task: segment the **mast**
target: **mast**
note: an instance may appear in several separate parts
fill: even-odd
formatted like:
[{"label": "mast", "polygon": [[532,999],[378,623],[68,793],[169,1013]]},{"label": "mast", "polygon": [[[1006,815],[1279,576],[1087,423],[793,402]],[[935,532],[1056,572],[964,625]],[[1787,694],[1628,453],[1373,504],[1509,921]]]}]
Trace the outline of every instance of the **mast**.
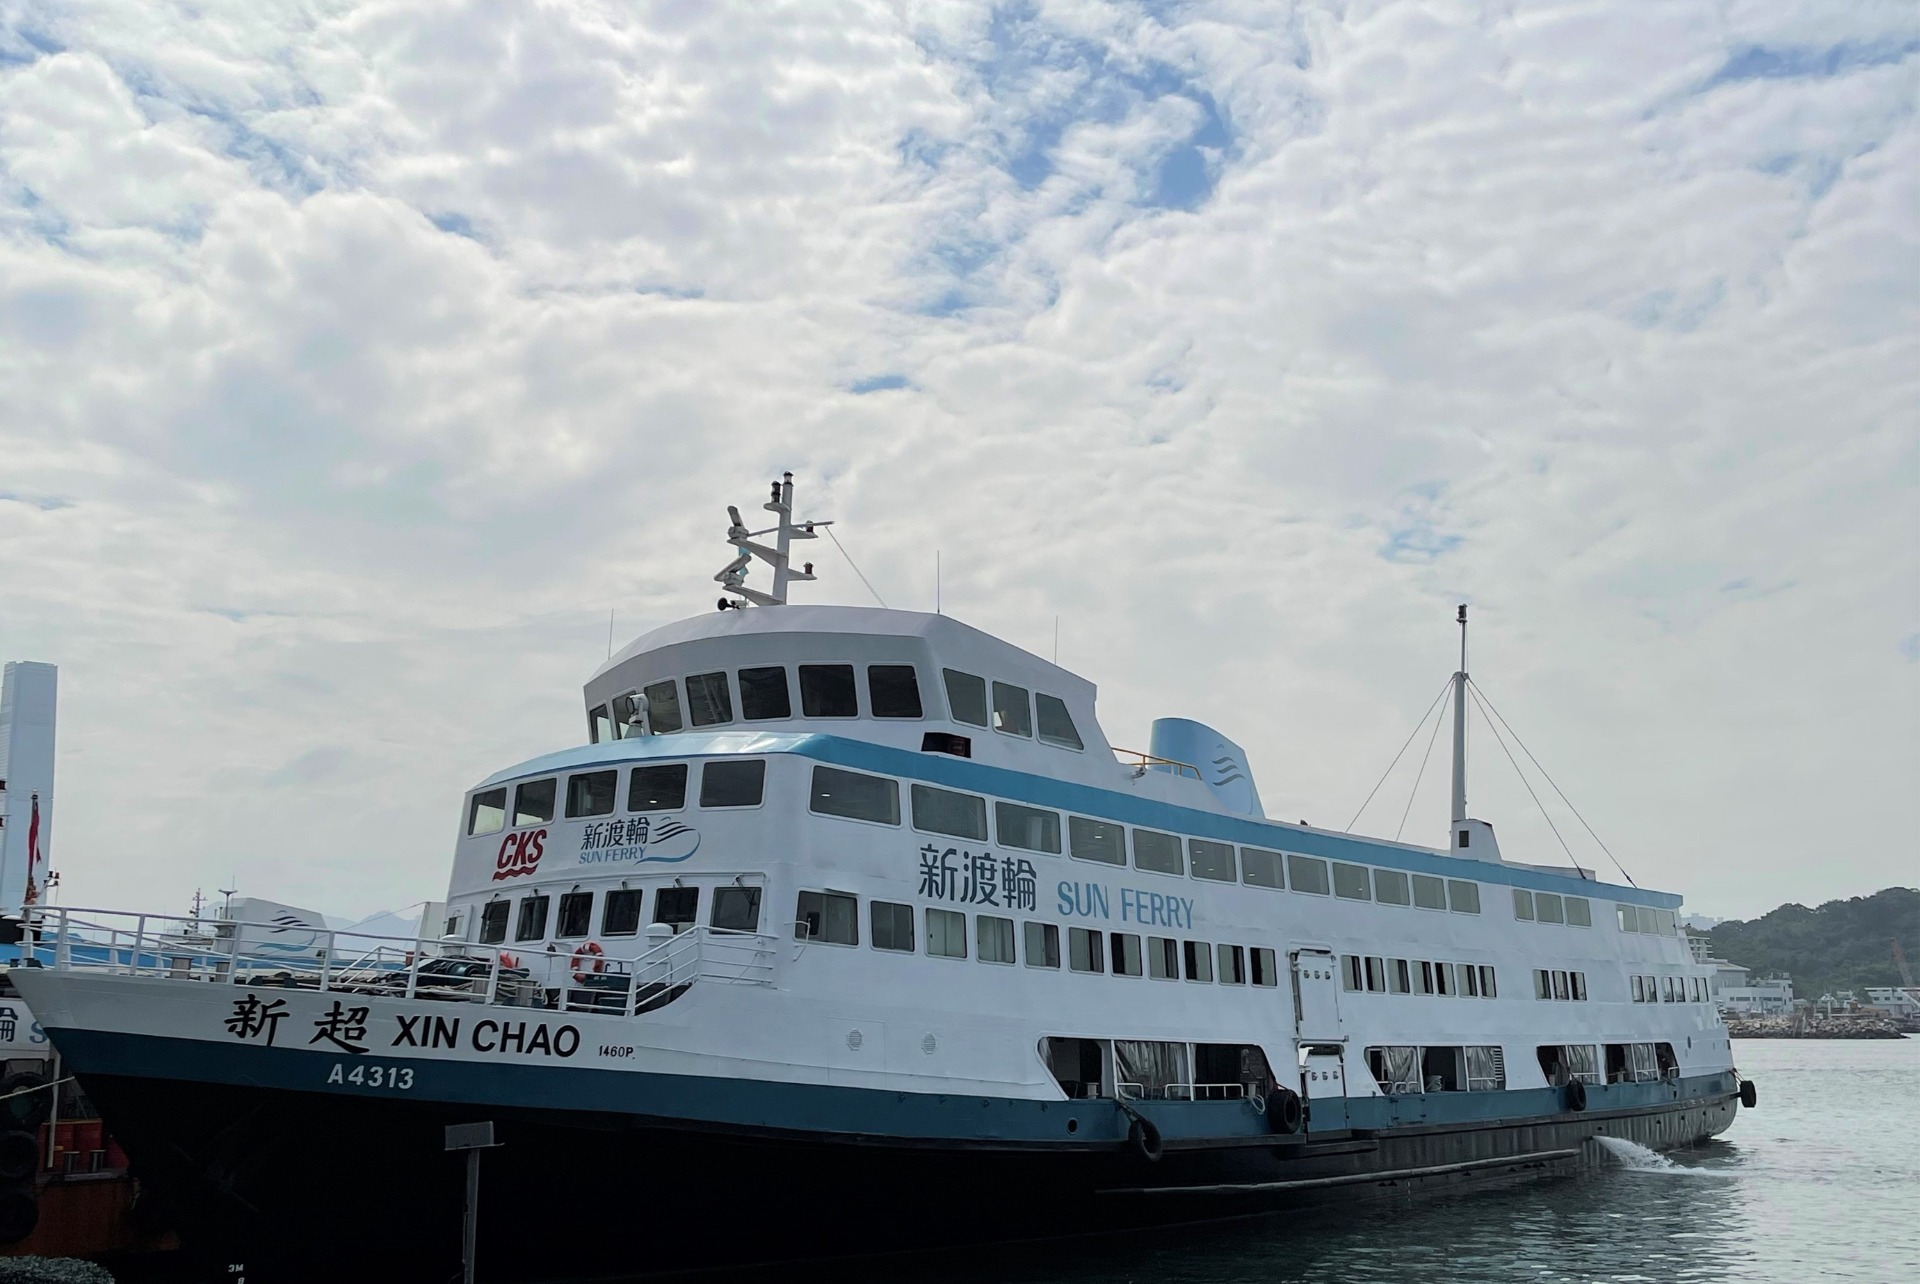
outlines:
[{"label": "mast", "polygon": [[1466,791],[1466,717],[1465,710],[1467,667],[1467,604],[1459,604],[1457,618],[1460,628],[1460,666],[1454,677],[1453,773],[1452,788],[1452,822],[1456,826],[1467,818]]},{"label": "mast", "polygon": [[[770,485],[770,500],[762,506],[779,518],[776,526],[757,531],[748,531],[737,507],[728,506],[730,524],[726,539],[739,555],[712,578],[728,593],[738,595],[738,599],[722,597],[718,603],[719,610],[738,609],[750,604],[765,606],[786,604],[789,583],[815,580],[811,561],[796,571],[789,560],[791,541],[817,538],[815,527],[831,526],[833,522],[812,520],[796,524],[792,519],[794,487],[790,471]],[[756,557],[774,570],[770,593],[748,588],[743,580]],[[769,533],[776,536],[772,547],[755,541]]]}]

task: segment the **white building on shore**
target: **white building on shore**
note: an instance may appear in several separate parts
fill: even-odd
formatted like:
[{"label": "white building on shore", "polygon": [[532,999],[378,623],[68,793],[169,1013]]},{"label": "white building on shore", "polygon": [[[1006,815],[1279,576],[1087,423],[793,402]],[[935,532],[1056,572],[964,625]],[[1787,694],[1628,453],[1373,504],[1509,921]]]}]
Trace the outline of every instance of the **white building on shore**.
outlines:
[{"label": "white building on shore", "polygon": [[1687,941],[1694,961],[1715,968],[1711,984],[1712,998],[1722,1015],[1745,1016],[1769,1016],[1789,1014],[1795,1005],[1791,977],[1779,975],[1755,978],[1749,968],[1712,956],[1712,940],[1703,934],[1687,932]]}]

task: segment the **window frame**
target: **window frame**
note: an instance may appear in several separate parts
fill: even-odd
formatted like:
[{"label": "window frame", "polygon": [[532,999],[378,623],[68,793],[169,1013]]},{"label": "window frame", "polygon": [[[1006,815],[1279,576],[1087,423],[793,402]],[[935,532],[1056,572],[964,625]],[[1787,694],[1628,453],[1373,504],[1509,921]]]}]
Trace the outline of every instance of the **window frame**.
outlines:
[{"label": "window frame", "polygon": [[[989,715],[991,728],[997,733],[1023,739],[1033,740],[1033,709],[1031,689],[1011,683],[992,679],[989,690]],[[1000,695],[1002,690],[1019,693],[1022,698],[1022,714],[1024,729],[1010,729],[999,724],[1003,711]],[[1010,704],[1005,711],[1011,712]]]},{"label": "window frame", "polygon": [[[1301,894],[1331,897],[1331,878],[1327,860],[1303,854],[1285,853],[1287,860],[1287,882],[1289,890]],[[1317,888],[1300,886],[1300,868],[1318,869],[1321,886]]]},{"label": "window frame", "polygon": [[[872,949],[893,953],[917,953],[918,941],[915,908],[911,903],[889,902],[875,898],[869,900],[869,944]],[[886,910],[887,923],[884,935],[887,940],[897,942],[899,936],[898,927],[903,916],[906,924],[906,944],[889,943],[883,944],[881,910]]]},{"label": "window frame", "polygon": [[[988,801],[984,796],[911,780],[908,792],[908,810],[910,827],[916,832],[983,843],[990,842]],[[979,823],[978,831],[960,831],[932,827],[920,821],[921,801],[924,794],[930,807],[937,797],[962,800],[976,806]]]},{"label": "window frame", "polygon": [[[901,804],[899,782],[891,777],[856,771],[829,764],[815,762],[809,775],[808,810],[810,814],[896,829],[901,824]],[[841,810],[823,810],[818,804],[824,798],[831,802],[842,796],[831,789],[822,792],[823,782],[831,786],[838,780],[859,782],[859,787],[866,788],[875,783],[883,785],[890,805],[890,816],[886,817]],[[764,777],[761,794],[764,799]]]},{"label": "window frame", "polygon": [[[708,908],[708,927],[713,931],[746,935],[759,935],[760,921],[765,902],[765,890],[760,884],[730,883],[715,887]],[[746,928],[721,926],[718,922],[723,899],[735,896],[750,896],[753,909],[752,925]]]},{"label": "window frame", "polygon": [[[486,836],[502,832],[506,828],[508,793],[505,784],[488,789],[475,790],[469,797],[466,833],[467,837]],[[486,805],[498,813],[498,821],[486,829],[475,828],[482,800],[497,794],[499,798],[498,806]]]},{"label": "window frame", "polygon": [[[627,810],[629,814],[661,814],[684,811],[688,804],[691,764],[687,762],[672,762],[668,763],[644,763],[635,765],[628,771],[627,788]],[[639,774],[645,772],[671,773],[677,768],[679,773],[679,805],[668,807],[640,807],[635,804],[635,795]]]},{"label": "window frame", "polygon": [[[507,827],[516,830],[552,823],[559,806],[558,776],[549,776],[516,782],[513,788],[511,816],[513,823]],[[521,796],[528,791],[536,789],[542,785],[547,786],[551,793],[546,805],[546,813],[543,817],[531,812],[535,819],[521,820],[522,812]]]},{"label": "window frame", "polygon": [[[1059,697],[1037,691],[1032,692],[1034,719],[1034,737],[1040,743],[1074,752],[1085,752],[1085,743],[1065,701]],[[1043,711],[1045,701],[1051,701],[1057,708],[1059,718],[1064,720],[1066,727],[1071,734],[1071,739],[1049,734],[1045,729],[1046,715]]]},{"label": "window frame", "polygon": [[[620,770],[615,767],[576,772],[568,774],[565,793],[564,816],[566,820],[589,819],[594,817],[614,815],[618,809],[620,789]],[[600,778],[607,778],[610,783],[605,810],[593,811],[576,810],[576,786],[583,782],[591,782]],[[591,789],[590,783],[585,787]]]},{"label": "window frame", "polygon": [[[1022,963],[1027,967],[1045,970],[1060,970],[1063,965],[1058,924],[1029,919],[1022,921]],[[1036,938],[1039,943],[1040,961],[1035,961],[1035,948]]]},{"label": "window frame", "polygon": [[[1050,855],[1061,855],[1064,842],[1059,811],[995,798],[993,805],[993,819],[994,835],[1001,847]],[[1016,841],[1008,837],[1006,819],[1009,809],[1013,812],[1025,812],[1051,820],[1052,846],[1031,846],[1022,841]],[[1044,835],[1047,827],[1044,821],[1041,827]]]},{"label": "window frame", "polygon": [[[1186,840],[1186,859],[1189,876],[1200,880],[1235,884],[1239,882],[1238,852],[1234,844],[1188,836]],[[1198,852],[1202,849],[1216,849],[1225,853],[1226,874],[1203,872],[1202,859]]]},{"label": "window frame", "polygon": [[[977,914],[974,918],[974,935],[975,957],[980,962],[1002,966],[1015,966],[1018,962],[1017,954],[1018,938],[1014,919],[997,915]],[[988,924],[1004,925],[1005,958],[989,958],[987,950],[987,940],[984,930]]]},{"label": "window frame", "polygon": [[[942,691],[946,698],[949,720],[959,724],[989,729],[992,724],[992,712],[988,693],[987,680],[981,676],[949,668],[942,668]],[[954,678],[979,684],[978,696],[980,716],[978,720],[962,715],[955,697]]]},{"label": "window frame", "polygon": [[[925,704],[919,688],[917,667],[909,662],[875,662],[866,665],[868,707],[871,717],[894,721],[925,721]],[[912,693],[913,713],[881,712],[881,699],[876,693],[874,678],[877,670],[904,671]]]},{"label": "window frame", "polygon": [[[614,887],[609,889],[602,901],[602,916],[600,934],[605,937],[619,937],[636,936],[640,934],[645,904],[645,888]],[[624,907],[630,898],[633,908],[633,926],[629,929],[617,929],[612,926],[612,916],[616,897]]]},{"label": "window frame", "polygon": [[[676,935],[697,925],[702,889],[697,885],[664,886],[657,888],[653,897],[654,913],[648,924],[666,925]],[[665,901],[677,905],[691,893],[690,910],[685,918],[662,918]]]},{"label": "window frame", "polygon": [[[593,890],[572,889],[561,894],[555,908],[553,938],[557,940],[575,939],[591,936],[591,913],[595,897]],[[585,911],[580,916],[579,930],[569,932],[567,919],[570,908],[578,905],[585,901]]]},{"label": "window frame", "polygon": [[[1334,896],[1338,899],[1372,902],[1373,897],[1370,871],[1367,866],[1339,861],[1329,861]],[[1341,887],[1343,873],[1350,890],[1343,891]]]},{"label": "window frame", "polygon": [[[642,686],[637,692],[648,701],[644,725],[648,734],[657,735],[678,734],[686,728],[685,707],[677,678],[668,677]],[[662,707],[671,709],[672,726],[663,728],[659,725],[658,712]],[[664,688],[670,698],[657,699],[653,692]]]},{"label": "window frame", "polygon": [[[859,676],[855,665],[848,662],[817,662],[796,664],[796,676],[801,698],[801,717],[809,719],[844,721],[860,719],[859,690]],[[845,671],[846,693],[852,699],[852,713],[815,712],[813,706],[817,702],[809,697],[827,693],[810,690],[809,676],[825,674],[839,671]]]},{"label": "window frame", "polygon": [[[1185,847],[1180,835],[1157,830],[1136,827],[1129,827],[1131,831],[1128,842],[1133,858],[1132,869],[1175,877],[1186,877]],[[1149,846],[1163,846],[1157,840],[1164,839],[1171,846],[1175,868],[1162,868],[1141,863],[1141,840],[1142,836],[1152,836],[1156,841]]]},{"label": "window frame", "polygon": [[[727,726],[735,722],[735,707],[730,670],[723,670],[685,675],[682,679],[685,691],[687,725],[691,728],[705,728]],[[725,717],[716,717],[709,721],[699,719],[694,684],[697,679],[701,683],[703,699],[718,706],[718,711],[724,713]],[[714,679],[718,680],[719,701],[713,702]]]},{"label": "window frame", "polygon": [[[1285,890],[1287,886],[1285,867],[1285,853],[1276,850],[1241,846],[1237,853],[1242,874],[1242,885],[1277,891]],[[1276,881],[1270,883],[1253,880],[1249,875],[1251,865],[1248,860],[1249,852],[1264,859],[1260,863],[1265,863],[1265,858],[1271,858]]]},{"label": "window frame", "polygon": [[[701,761],[700,784],[698,803],[700,811],[715,810],[737,811],[758,809],[765,806],[767,760],[763,758],[709,758]],[[710,770],[716,767],[726,768],[758,766],[760,774],[760,786],[757,799],[754,803],[726,804],[716,804],[707,802],[707,777]]]},{"label": "window frame", "polygon": [[[936,906],[927,906],[924,910],[922,926],[926,943],[925,956],[931,958],[941,958],[965,961],[969,956],[970,944],[969,940],[968,915],[963,911],[948,909]],[[935,915],[939,915],[942,926],[940,934],[943,941],[958,940],[959,952],[955,953],[948,949],[936,949]],[[949,920],[958,920],[957,930]]]},{"label": "window frame", "polygon": [[[476,921],[476,943],[484,945],[505,944],[513,918],[513,903],[511,899],[503,898],[486,902],[481,908],[481,912]],[[498,935],[488,939],[490,912],[498,907]]]},{"label": "window frame", "polygon": [[[517,944],[547,940],[547,926],[551,903],[551,896],[546,891],[537,891],[520,898],[514,916],[513,942]],[[536,902],[539,906],[537,919],[530,920],[531,912]]]},{"label": "window frame", "polygon": [[[757,722],[789,720],[793,717],[793,678],[785,664],[744,666],[734,671],[734,680],[739,692],[740,722]],[[756,675],[752,680],[757,699],[771,690],[771,684],[763,675],[778,673],[780,677],[781,697],[780,703],[785,712],[748,714],[748,673]]]},{"label": "window frame", "polygon": [[[1068,932],[1068,946],[1066,960],[1068,970],[1076,973],[1092,975],[1104,975],[1105,963],[1105,949],[1104,934],[1101,929],[1088,928],[1070,925]],[[1084,968],[1075,965],[1076,951],[1082,944],[1085,948],[1085,955],[1090,965]]]},{"label": "window frame", "polygon": [[[1100,864],[1112,868],[1128,868],[1130,849],[1125,825],[1096,818],[1067,814],[1067,854],[1071,859]],[[1083,826],[1112,831],[1118,835],[1116,848],[1118,859],[1110,861],[1098,856],[1081,855],[1078,849],[1081,845],[1076,839],[1076,826]]]},{"label": "window frame", "polygon": [[[859,898],[857,894],[820,888],[801,888],[796,893],[796,908],[793,923],[795,940],[808,946],[821,945],[843,948],[858,948],[860,942],[858,910]],[[842,940],[831,939],[826,933],[830,920],[828,906],[829,900],[849,902],[852,908],[843,921],[851,925],[851,939]],[[809,921],[807,900],[810,896],[816,903],[814,908],[818,915],[818,930]]]}]

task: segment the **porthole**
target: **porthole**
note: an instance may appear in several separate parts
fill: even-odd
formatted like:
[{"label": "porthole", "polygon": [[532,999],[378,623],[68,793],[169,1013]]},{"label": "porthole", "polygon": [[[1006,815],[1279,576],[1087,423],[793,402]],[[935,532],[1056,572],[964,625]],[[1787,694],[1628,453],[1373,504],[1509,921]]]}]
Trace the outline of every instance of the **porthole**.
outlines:
[{"label": "porthole", "polygon": [[1067,1131],[1071,1134],[1077,1132],[1078,1126],[1078,1122],[1076,1118],[1070,1118],[1067,1122]]}]

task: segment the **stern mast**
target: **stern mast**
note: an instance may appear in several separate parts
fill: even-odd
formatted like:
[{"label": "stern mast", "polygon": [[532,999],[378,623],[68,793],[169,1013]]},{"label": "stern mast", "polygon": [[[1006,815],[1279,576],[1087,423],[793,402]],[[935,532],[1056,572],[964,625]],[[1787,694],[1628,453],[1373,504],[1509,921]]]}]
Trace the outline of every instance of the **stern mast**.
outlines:
[{"label": "stern mast", "polygon": [[1460,666],[1453,679],[1454,691],[1453,762],[1452,785],[1452,823],[1456,827],[1467,818],[1466,791],[1466,715],[1465,710],[1467,667],[1467,605],[1459,604],[1457,618],[1460,629]]}]

